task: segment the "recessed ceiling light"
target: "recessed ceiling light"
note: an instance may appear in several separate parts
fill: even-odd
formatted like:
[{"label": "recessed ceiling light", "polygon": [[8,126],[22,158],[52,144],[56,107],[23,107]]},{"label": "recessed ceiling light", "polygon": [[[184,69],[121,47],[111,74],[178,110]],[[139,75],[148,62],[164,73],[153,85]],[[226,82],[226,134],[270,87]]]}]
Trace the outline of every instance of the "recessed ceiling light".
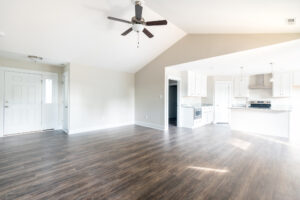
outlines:
[{"label": "recessed ceiling light", "polygon": [[288,17],[287,22],[289,25],[293,25],[296,24],[296,18],[289,18]]},{"label": "recessed ceiling light", "polygon": [[5,35],[5,33],[4,32],[0,32],[0,37],[4,37]]}]

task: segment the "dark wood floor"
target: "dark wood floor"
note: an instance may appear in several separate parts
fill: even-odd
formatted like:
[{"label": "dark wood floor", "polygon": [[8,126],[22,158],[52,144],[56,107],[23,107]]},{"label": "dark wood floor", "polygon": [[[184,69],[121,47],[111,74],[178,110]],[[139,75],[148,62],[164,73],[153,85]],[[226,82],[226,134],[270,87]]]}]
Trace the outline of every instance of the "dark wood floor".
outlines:
[{"label": "dark wood floor", "polygon": [[138,200],[168,199],[172,200],[195,199],[224,200],[230,199],[247,200],[295,200],[300,199],[300,152],[298,148],[290,146],[284,142],[230,131],[227,126],[210,126],[194,130],[172,128],[169,132],[164,132],[136,126],[130,126],[91,133],[69,136],[61,132],[51,132],[0,138],[0,200],[35,199],[55,200],[62,199],[103,199]]}]

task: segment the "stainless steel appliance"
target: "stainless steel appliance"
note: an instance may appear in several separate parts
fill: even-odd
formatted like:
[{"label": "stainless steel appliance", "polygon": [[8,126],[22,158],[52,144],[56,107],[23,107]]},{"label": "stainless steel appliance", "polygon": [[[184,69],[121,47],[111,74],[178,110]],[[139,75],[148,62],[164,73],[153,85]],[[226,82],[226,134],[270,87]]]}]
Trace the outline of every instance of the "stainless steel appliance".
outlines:
[{"label": "stainless steel appliance", "polygon": [[250,101],[249,103],[249,107],[252,108],[262,108],[267,109],[271,108],[271,101]]},{"label": "stainless steel appliance", "polygon": [[194,108],[194,119],[201,119],[202,117],[202,108]]}]

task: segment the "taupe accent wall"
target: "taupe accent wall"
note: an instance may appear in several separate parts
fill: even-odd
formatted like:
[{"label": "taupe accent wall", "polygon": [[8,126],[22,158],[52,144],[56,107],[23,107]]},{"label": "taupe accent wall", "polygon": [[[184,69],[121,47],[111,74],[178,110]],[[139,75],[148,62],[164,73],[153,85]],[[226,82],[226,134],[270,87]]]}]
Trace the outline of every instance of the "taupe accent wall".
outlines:
[{"label": "taupe accent wall", "polygon": [[240,51],[252,49],[284,42],[300,39],[300,34],[199,34],[193,35],[187,35],[135,74],[135,118],[136,122],[141,122],[158,127],[164,127],[164,99],[165,67],[198,60],[232,53]]}]

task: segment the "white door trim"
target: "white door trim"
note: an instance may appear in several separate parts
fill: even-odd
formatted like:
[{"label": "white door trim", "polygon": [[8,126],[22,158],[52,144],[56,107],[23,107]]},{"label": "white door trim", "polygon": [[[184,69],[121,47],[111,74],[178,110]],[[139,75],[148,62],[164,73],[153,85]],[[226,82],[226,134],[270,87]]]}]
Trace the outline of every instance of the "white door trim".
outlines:
[{"label": "white door trim", "polygon": [[[70,127],[70,71],[65,71],[62,75],[62,79],[64,83],[62,88],[63,94],[62,98],[63,102],[62,104],[63,120],[62,129],[67,133],[69,133]],[[67,110],[68,108],[67,113],[67,118],[66,120],[65,109],[65,91],[65,85],[67,84]],[[67,128],[65,127],[65,123],[67,123]],[[66,82],[65,77],[67,77],[67,83]]]},{"label": "white door trim", "polygon": [[[22,69],[10,67],[2,66],[0,66],[0,74],[1,75],[5,76],[5,72],[17,72],[27,74],[32,74],[41,75],[42,77],[51,75],[52,76],[56,76],[57,80],[58,78],[58,73],[50,72],[38,71],[34,70]],[[4,131],[4,125],[5,121],[4,116],[4,109],[3,111],[4,106],[5,94],[4,95],[5,90],[4,89],[5,84],[5,80],[3,77],[3,81],[1,78],[0,81],[0,97],[2,97],[0,101],[1,102],[2,100],[3,104],[0,105],[1,106],[0,113],[1,117],[0,126],[0,137],[4,137],[5,136]],[[43,108],[42,111],[43,113]]]},{"label": "white door trim", "polygon": [[6,72],[16,72],[27,73],[32,74],[47,75],[57,75],[57,73],[51,72],[38,71],[34,70],[23,69],[15,68],[10,67],[0,66],[0,70]]}]

